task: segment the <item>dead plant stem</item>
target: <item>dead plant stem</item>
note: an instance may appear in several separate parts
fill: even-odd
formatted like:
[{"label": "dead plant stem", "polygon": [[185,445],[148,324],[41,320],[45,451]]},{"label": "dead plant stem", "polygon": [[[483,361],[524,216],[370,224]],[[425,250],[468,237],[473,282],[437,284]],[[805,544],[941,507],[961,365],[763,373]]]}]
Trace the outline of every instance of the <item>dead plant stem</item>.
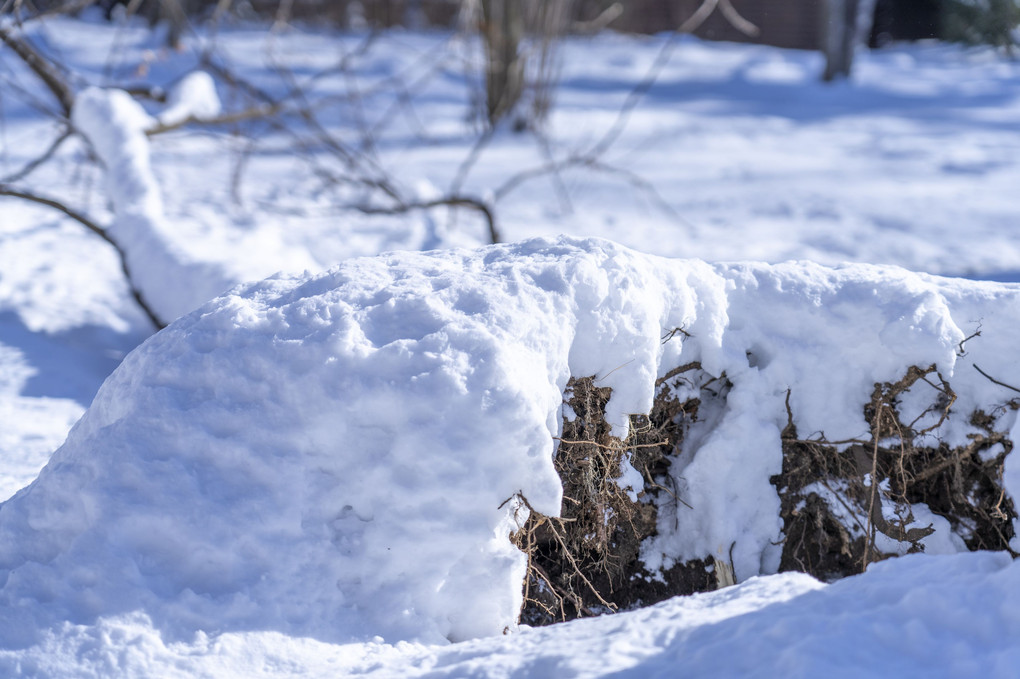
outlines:
[{"label": "dead plant stem", "polygon": [[873,436],[874,443],[873,448],[872,463],[870,479],[870,493],[865,546],[863,556],[862,572],[866,571],[875,537],[876,526],[873,521],[873,516],[878,488],[877,478],[879,443],[881,431],[881,421],[884,405],[880,400],[875,412],[875,428]]}]

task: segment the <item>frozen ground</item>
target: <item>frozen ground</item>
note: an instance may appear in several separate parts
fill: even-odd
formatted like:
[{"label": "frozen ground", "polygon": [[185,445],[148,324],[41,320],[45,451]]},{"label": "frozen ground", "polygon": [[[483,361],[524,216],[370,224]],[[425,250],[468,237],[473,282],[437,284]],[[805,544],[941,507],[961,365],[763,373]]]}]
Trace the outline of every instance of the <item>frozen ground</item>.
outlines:
[{"label": "frozen ground", "polygon": [[[784,386],[800,385],[805,424],[837,433],[862,423],[840,420],[878,379],[894,379],[903,362],[939,362],[973,404],[1008,400],[956,358],[958,341],[982,328],[969,357],[1008,383],[1020,383],[1010,343],[1019,316],[1017,287],[914,276],[896,268],[668,263],[593,241],[556,248],[538,243],[479,254],[363,260],[324,278],[280,279],[221,300],[159,335],[124,366],[33,489],[0,506],[5,676],[593,676],[670,676],[679,665],[693,674],[834,675],[882,671],[929,676],[1010,675],[1017,659],[1017,568],[999,554],[918,556],[887,563],[833,586],[772,570],[767,544],[776,537],[767,481],[774,456],[741,457],[749,441],[766,441],[782,424]],[[821,60],[814,54],[682,40],[597,167],[574,167],[511,185],[515,173],[592,149],[611,129],[628,94],[646,75],[665,38],[601,37],[567,42],[555,109],[543,136],[499,132],[463,179],[462,192],[493,201],[505,240],[564,234],[608,238],[640,251],[693,259],[892,263],[915,271],[1005,281],[1020,279],[1020,65],[985,51],[924,44],[862,55],[854,80],[826,88],[816,82]],[[495,505],[519,489],[545,508],[557,506],[548,460],[567,374],[603,374],[619,393],[617,414],[646,407],[648,382],[678,359],[659,347],[660,329],[698,323],[696,357],[747,378],[725,431],[706,444],[705,463],[687,470],[708,509],[720,479],[739,479],[740,499],[710,518],[692,516],[689,537],[665,536],[655,547],[665,554],[692,555],[738,533],[738,587],[607,618],[498,636],[517,600],[511,584],[522,567],[505,540],[508,524]],[[349,208],[353,191],[322,179],[339,168],[331,155],[256,125],[256,154],[247,156],[245,138],[195,128],[145,140],[125,121],[97,131],[127,109],[113,105],[110,117],[76,118],[99,154],[119,143],[146,182],[138,191],[106,179],[77,139],[20,185],[60,197],[125,233],[151,234],[135,265],[170,319],[235,283],[282,271],[322,270],[362,254],[484,244],[485,226],[468,210],[371,217]],[[0,495],[7,498],[34,479],[118,363],[152,332],[131,299],[109,246],[55,212],[7,198],[0,204]],[[372,128],[374,162],[423,200],[451,188],[478,135],[471,118],[470,47],[439,34],[385,33],[362,55],[354,52],[364,38],[293,29],[267,37],[262,29],[233,27],[218,35],[219,58],[271,94],[285,92],[280,63],[314,95],[359,93],[359,104],[328,107],[322,118],[335,135],[358,142]],[[33,34],[92,85],[147,79],[168,86],[193,70],[200,43],[167,55],[143,29],[60,19]],[[0,52],[0,178],[9,176],[44,149],[60,130],[36,109],[49,105],[9,52]],[[481,455],[468,476],[443,467],[395,475],[335,444],[349,439],[413,468],[413,455]],[[454,533],[402,589],[391,584],[420,552],[413,535]],[[157,287],[163,266],[185,266],[202,285]],[[395,73],[407,78],[410,105],[372,87]],[[314,74],[353,52],[356,76],[317,79]],[[492,461],[476,443],[503,430],[505,460]],[[450,419],[478,410],[477,432],[451,431]],[[400,427],[379,426],[400,392]],[[826,373],[841,355],[856,359],[849,372]],[[768,357],[758,370],[744,356],[751,349]],[[461,505],[429,494],[456,488]],[[404,503],[384,503],[392,488],[403,488]],[[364,614],[373,591],[388,603]],[[436,640],[493,635],[452,645]]]}]

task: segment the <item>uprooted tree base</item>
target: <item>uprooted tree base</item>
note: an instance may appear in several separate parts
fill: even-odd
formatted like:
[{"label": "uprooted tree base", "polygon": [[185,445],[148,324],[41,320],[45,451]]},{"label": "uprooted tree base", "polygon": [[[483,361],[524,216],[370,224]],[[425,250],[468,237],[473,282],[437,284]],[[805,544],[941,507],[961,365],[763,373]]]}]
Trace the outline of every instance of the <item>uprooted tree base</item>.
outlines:
[{"label": "uprooted tree base", "polygon": [[[649,574],[638,559],[641,542],[656,533],[658,505],[665,501],[682,504],[677,489],[668,487],[670,460],[680,447],[687,429],[698,419],[702,392],[718,395],[727,389],[727,380],[706,376],[696,362],[676,369],[659,381],[654,407],[647,416],[631,416],[630,434],[625,441],[611,435],[604,411],[612,391],[590,377],[569,380],[566,403],[573,417],[566,416],[554,463],[565,488],[560,517],[549,517],[533,510],[521,529],[513,536],[515,544],[530,557],[521,621],[535,626],[652,603],[682,593],[688,594],[715,588],[717,577],[707,562],[697,560],[677,565],[665,573]],[[641,487],[629,489],[619,486],[628,465],[644,479]]]},{"label": "uprooted tree base", "polygon": [[[829,443],[822,434],[810,439],[800,439],[788,409],[788,423],[782,434],[783,471],[771,480],[780,492],[785,539],[780,569],[801,571],[829,580],[863,571],[869,563],[905,553],[924,551],[921,541],[933,532],[931,526],[917,525],[910,506],[923,503],[935,514],[945,518],[970,550],[1009,550],[1016,510],[1001,485],[1004,461],[1014,444],[994,428],[996,416],[979,410],[970,414],[970,424],[975,430],[967,444],[953,448],[936,437],[939,429],[950,417],[956,395],[934,366],[923,369],[912,365],[900,381],[877,384],[863,413],[870,428],[870,439]],[[925,391],[927,407],[908,422],[904,422],[901,399],[915,388]],[[999,409],[1016,409],[1017,402],[1009,402]]]},{"label": "uprooted tree base", "polygon": [[[829,580],[861,572],[871,562],[924,549],[921,542],[933,529],[916,521],[910,508],[923,502],[933,513],[946,518],[969,549],[1009,550],[1016,510],[1001,486],[1004,461],[1013,443],[994,428],[998,414],[1020,406],[1017,400],[1000,406],[998,412],[971,412],[970,423],[975,430],[967,445],[952,448],[937,438],[939,429],[950,417],[956,394],[933,366],[923,369],[912,365],[898,382],[877,384],[863,412],[870,429],[870,439],[829,442],[822,433],[806,440],[799,437],[788,405],[788,424],[782,433],[783,471],[770,479],[779,493],[785,534],[780,570],[796,570]],[[604,414],[611,390],[590,377],[570,379],[566,396],[567,413],[554,462],[565,490],[559,518],[536,513],[520,495],[516,501],[529,509],[529,517],[511,539],[529,557],[522,623],[540,625],[654,603],[673,596],[713,590],[732,583],[730,565],[709,557],[676,564],[666,572],[649,573],[639,558],[641,542],[656,534],[660,511],[685,511],[685,503],[669,472],[691,427],[703,417],[702,411],[723,408],[731,385],[724,375],[712,377],[695,362],[676,368],[658,381],[653,410],[646,416],[633,416],[626,441],[612,436]],[[904,422],[904,400],[909,391],[914,408],[923,395],[925,407],[910,421]],[[643,479],[642,488],[621,488],[629,464]]]}]

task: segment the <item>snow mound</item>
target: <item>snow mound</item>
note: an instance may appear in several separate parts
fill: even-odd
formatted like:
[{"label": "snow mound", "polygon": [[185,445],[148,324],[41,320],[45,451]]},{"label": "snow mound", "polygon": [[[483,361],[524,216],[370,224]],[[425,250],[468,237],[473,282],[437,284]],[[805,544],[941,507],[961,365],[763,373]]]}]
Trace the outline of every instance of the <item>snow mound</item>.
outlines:
[{"label": "snow mound", "polygon": [[[1020,287],[932,279],[892,268],[706,264],[641,255],[605,241],[561,238],[462,251],[403,253],[350,261],[324,274],[276,277],[236,288],[175,322],[132,353],[105,383],[91,407],[34,483],[0,506],[0,645],[36,644],[35,630],[143,611],[172,639],[203,631],[268,630],[332,641],[381,637],[432,642],[498,634],[516,623],[526,560],[508,541],[520,515],[517,493],[544,514],[558,514],[562,488],[552,462],[554,438],[561,431],[562,393],[570,376],[593,376],[613,392],[605,413],[616,434],[626,435],[629,413],[648,412],[658,377],[684,361],[698,361],[712,374],[726,373],[733,386],[718,424],[685,456],[686,510],[645,549],[649,565],[710,555],[732,558],[738,581],[778,569],[779,499],[769,480],[781,467],[779,432],[787,418],[787,392],[801,431],[825,430],[833,440],[866,429],[861,409],[875,382],[896,379],[907,365],[933,363],[954,380],[960,409],[1004,399],[1002,388],[972,371],[959,371],[962,327],[982,320],[983,336],[967,345],[969,359],[1007,380]],[[945,434],[966,441],[967,429]],[[665,339],[678,327],[686,338]]]}]

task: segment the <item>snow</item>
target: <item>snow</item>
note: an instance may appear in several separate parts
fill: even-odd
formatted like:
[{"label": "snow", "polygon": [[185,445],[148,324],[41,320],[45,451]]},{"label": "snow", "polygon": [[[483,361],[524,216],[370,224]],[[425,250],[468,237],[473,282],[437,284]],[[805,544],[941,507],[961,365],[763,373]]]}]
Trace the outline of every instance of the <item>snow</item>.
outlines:
[{"label": "snow", "polygon": [[[39,22],[27,30],[84,74],[72,118],[79,135],[25,182],[98,215],[123,248],[142,294],[171,326],[151,337],[107,246],[58,214],[6,199],[0,206],[0,494],[0,648],[0,675],[41,677],[602,676],[829,675],[1012,676],[1017,660],[1017,568],[1005,554],[968,553],[948,522],[920,503],[911,507],[916,526],[934,525],[923,555],[905,555],[833,584],[778,570],[780,441],[789,403],[798,431],[837,440],[867,435],[862,409],[876,382],[900,379],[906,366],[935,364],[958,396],[954,412],[997,408],[997,427],[1020,436],[1011,387],[1020,383],[1014,356],[1020,285],[939,277],[958,274],[1015,281],[1020,67],[988,51],[920,44],[863,55],[852,82],[822,88],[818,54],[684,40],[604,160],[625,174],[576,167],[502,191],[515,172],[598,143],[665,39],[605,36],[567,41],[546,150],[532,138],[499,133],[481,154],[461,188],[494,204],[509,244],[480,249],[486,231],[474,215],[440,209],[379,217],[347,209],[353,192],[324,181],[336,159],[259,128],[253,150],[227,135],[182,131],[148,137],[154,126],[215,117],[223,107],[212,77],[196,70],[198,49],[159,54],[142,26],[109,27],[86,19]],[[540,512],[557,513],[561,490],[550,457],[563,420],[566,379],[588,375],[614,390],[606,414],[617,436],[652,403],[656,378],[691,360],[734,385],[692,433],[672,474],[688,509],[660,507],[659,535],[641,548],[650,569],[711,555],[734,566],[737,586],[604,617],[536,629],[516,626],[525,559],[507,540],[525,514],[518,493]],[[464,120],[470,97],[471,45],[442,35],[392,31],[355,61],[361,113],[339,104],[321,113],[332,134],[354,139],[368,126],[379,133],[373,159],[424,200],[445,192],[476,138]],[[294,28],[265,39],[262,27],[224,27],[216,38],[225,61],[277,96],[291,87],[279,68],[286,63],[311,94],[342,102],[347,91],[319,76],[365,37]],[[4,58],[0,178],[24,166],[58,133],[19,92],[35,86],[17,62]],[[172,93],[167,105],[142,105],[110,85],[142,72]],[[371,87],[396,75],[427,76],[402,108]],[[976,429],[956,416],[939,433],[948,445],[961,445]],[[1010,453],[1002,482],[1010,498],[1020,498],[1020,462]],[[620,485],[640,485],[639,471],[623,464]],[[910,392],[900,406],[923,411],[924,395]],[[84,162],[87,147],[102,161],[98,170]]]},{"label": "snow", "polygon": [[[88,411],[33,484],[5,503],[0,514],[0,600],[8,609],[0,640],[14,646],[39,644],[36,633],[66,621],[87,625],[102,617],[143,614],[170,640],[186,640],[197,632],[265,629],[337,643],[374,637],[432,643],[498,634],[515,627],[526,560],[508,541],[520,514],[515,494],[546,515],[558,513],[562,493],[551,457],[568,376],[590,374],[614,391],[606,412],[626,431],[627,414],[648,411],[656,378],[691,358],[733,382],[723,415],[676,476],[692,509],[660,517],[659,535],[645,545],[644,558],[651,567],[711,555],[732,561],[739,581],[778,570],[779,498],[768,478],[781,470],[779,436],[788,388],[798,428],[847,436],[865,426],[859,407],[875,382],[895,379],[909,362],[934,362],[953,380],[962,333],[941,290],[985,286],[860,265],[829,269],[812,264],[718,265],[645,256],[605,241],[562,238],[467,250],[403,253],[346,262],[322,275],[280,276],[241,286],[185,316],[135,350],[104,384]],[[962,376],[956,390],[965,413],[993,397],[985,381]],[[1005,327],[1015,325],[1020,288],[997,285],[1013,312]],[[688,327],[684,342],[663,342],[664,330]],[[943,545],[958,546],[943,519],[936,527]],[[990,318],[982,348],[997,352]],[[809,330],[799,341],[781,332],[783,327]]]},{"label": "snow", "polygon": [[[89,88],[78,94],[71,117],[73,125],[91,144],[105,167],[107,187],[116,217],[107,232],[126,253],[126,263],[142,295],[162,321],[172,320],[240,282],[273,273],[278,264],[300,269],[311,262],[307,254],[291,252],[276,239],[263,239],[255,253],[248,248],[232,252],[230,259],[189,252],[187,246],[175,241],[165,214],[161,189],[152,169],[146,132],[157,124],[124,90]],[[173,92],[170,105],[157,121],[168,126],[192,118],[210,117],[219,111],[219,103],[210,77],[202,73],[194,73],[185,78]],[[272,253],[272,264],[265,263],[267,251]]]},{"label": "snow", "polygon": [[143,615],[103,618],[94,626],[65,625],[46,634],[41,644],[20,652],[0,651],[0,669],[23,677],[100,677],[107,676],[212,677],[466,677],[496,678],[538,676],[579,677],[673,677],[681,666],[686,676],[825,676],[844,677],[884,675],[951,677],[982,675],[1012,677],[1019,656],[1014,640],[1020,631],[1016,612],[1020,570],[1006,555],[972,553],[943,557],[912,555],[871,566],[868,573],[825,586],[806,575],[791,573],[752,579],[733,588],[671,600],[644,609],[446,646],[371,641],[336,645],[266,631],[200,636],[188,642],[166,643]]},{"label": "snow", "polygon": [[158,116],[158,121],[161,125],[169,127],[182,124],[190,120],[205,121],[215,118],[221,111],[222,106],[217,93],[214,80],[206,72],[196,71],[185,76],[169,94],[168,105]]},{"label": "snow", "polygon": [[[49,595],[57,604],[37,614],[36,623],[143,609],[173,633],[260,625],[336,641],[355,629],[389,638],[461,639],[500,632],[516,623],[526,560],[508,540],[516,508],[507,503],[518,492],[544,514],[558,514],[562,491],[551,461],[563,389],[569,376],[594,371],[615,391],[609,410],[625,414],[650,401],[662,346],[657,318],[696,329],[719,321],[695,319],[688,305],[701,294],[681,282],[709,274],[706,264],[694,262],[672,274],[662,261],[645,261],[608,243],[559,241],[350,261],[324,275],[268,279],[211,302],[146,342],[106,381],[86,415],[34,484],[7,502],[0,516],[0,541],[11,547],[0,561],[6,583],[0,595],[8,604]],[[12,615],[8,635],[32,628]],[[635,365],[633,356],[647,356],[647,365]]]}]

